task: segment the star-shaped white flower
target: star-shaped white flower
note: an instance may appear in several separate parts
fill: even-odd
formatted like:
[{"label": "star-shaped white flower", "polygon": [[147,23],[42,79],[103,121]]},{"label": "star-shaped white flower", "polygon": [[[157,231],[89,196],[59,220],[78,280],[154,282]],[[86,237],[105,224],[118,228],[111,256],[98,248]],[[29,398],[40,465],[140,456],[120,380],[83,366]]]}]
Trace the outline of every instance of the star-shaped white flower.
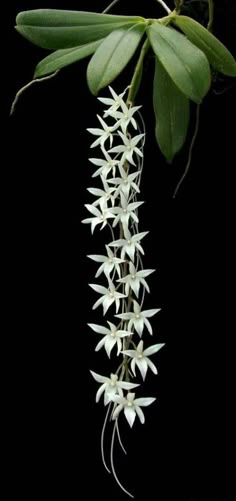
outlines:
[{"label": "star-shaped white flower", "polygon": [[128,88],[128,86],[122,93],[118,95],[116,93],[112,88],[110,85],[109,88],[112,98],[108,98],[98,97],[98,100],[110,107],[105,111],[104,116],[104,117],[109,116],[112,112],[117,110],[124,102],[123,97],[125,94]]},{"label": "star-shaped white flower", "polygon": [[150,405],[157,399],[152,397],[142,398],[135,398],[135,393],[129,392],[126,397],[114,394],[111,397],[112,401],[116,402],[118,404],[113,413],[112,418],[114,421],[118,416],[123,409],[126,418],[131,428],[135,420],[136,414],[137,414],[142,424],[145,422],[145,417],[141,407],[145,407]]},{"label": "star-shaped white flower", "polygon": [[115,303],[117,313],[119,311],[120,303],[120,299],[126,297],[125,294],[119,293],[116,289],[112,281],[108,278],[109,284],[109,288],[95,284],[89,284],[90,287],[98,293],[102,295],[101,296],[95,303],[92,308],[92,309],[96,309],[101,303],[103,306],[103,315],[105,315],[109,307],[114,303]]},{"label": "star-shaped white flower", "polygon": [[141,149],[138,148],[137,145],[140,141],[145,135],[146,134],[139,134],[131,138],[122,133],[123,132],[118,131],[119,134],[123,141],[123,144],[121,145],[116,146],[110,149],[109,152],[118,153],[122,153],[122,157],[120,161],[122,165],[123,165],[125,161],[127,161],[131,164],[135,166],[136,165],[133,159],[133,155],[135,152],[137,156],[143,157],[143,153],[142,153]]},{"label": "star-shaped white flower", "polygon": [[138,303],[138,302],[133,299],[133,312],[122,313],[115,316],[118,318],[120,318],[124,320],[128,320],[128,330],[132,330],[132,326],[134,328],[141,338],[143,331],[145,325],[151,335],[153,334],[152,327],[148,319],[149,318],[153,316],[158,312],[161,310],[159,309],[158,309],[141,310],[141,306]]},{"label": "star-shaped white flower", "polygon": [[126,355],[132,358],[131,365],[132,372],[136,377],[135,366],[136,364],[139,369],[144,381],[149,366],[150,370],[151,369],[154,374],[157,374],[157,370],[155,365],[153,363],[148,357],[153,354],[159,351],[164,345],[164,343],[155,344],[143,350],[143,340],[140,340],[135,350],[125,350],[121,352]]},{"label": "star-shaped white flower", "polygon": [[107,206],[103,204],[101,205],[100,203],[100,211],[98,208],[91,204],[85,204],[85,206],[89,212],[94,216],[92,217],[86,218],[82,220],[82,223],[87,224],[91,224],[91,233],[93,233],[95,228],[98,224],[102,224],[100,229],[102,229],[106,226],[108,218],[115,218],[114,214],[110,212],[110,209],[106,207]]},{"label": "star-shaped white flower", "polygon": [[127,254],[132,261],[134,261],[135,253],[136,249],[142,254],[144,255],[144,251],[141,245],[140,246],[140,241],[149,233],[148,231],[139,233],[133,235],[128,231],[125,239],[119,239],[109,243],[109,246],[120,248],[121,248],[121,258],[124,259],[126,254]]},{"label": "star-shaped white flower", "polygon": [[130,218],[137,223],[139,222],[138,216],[137,215],[135,211],[139,207],[145,202],[142,201],[129,203],[129,202],[123,193],[121,191],[120,196],[120,202],[121,206],[117,207],[117,206],[111,209],[112,213],[116,215],[116,216],[113,222],[113,227],[115,227],[120,221],[122,224],[126,229],[127,232],[127,230]]},{"label": "star-shaped white flower", "polygon": [[91,149],[99,145],[104,148],[104,145],[107,139],[111,140],[110,141],[110,148],[111,148],[113,141],[113,132],[117,129],[118,125],[116,123],[112,126],[108,126],[104,120],[98,115],[97,116],[102,126],[102,129],[98,128],[87,128],[87,131],[91,133],[92,135],[99,136],[91,145]]},{"label": "star-shaped white flower", "polygon": [[120,264],[126,261],[125,260],[117,257],[116,257],[108,245],[106,245],[107,255],[108,256],[100,255],[90,255],[86,256],[88,257],[96,262],[98,262],[102,263],[100,267],[99,267],[95,276],[96,278],[100,276],[103,272],[108,278],[110,275],[114,268],[115,269],[119,277],[121,276]]},{"label": "star-shaped white flower", "polygon": [[116,111],[118,110],[111,111],[110,110],[109,115],[118,120],[118,124],[124,134],[126,134],[127,128],[130,123],[132,124],[135,130],[137,130],[137,125],[136,121],[133,116],[137,110],[141,108],[141,106],[133,106],[127,107],[123,100],[121,104],[122,111]]},{"label": "star-shaped white flower", "polygon": [[130,289],[131,288],[132,289],[136,296],[137,298],[139,295],[140,285],[144,285],[142,286],[148,291],[146,292],[150,292],[150,290],[145,278],[155,271],[154,269],[150,269],[142,270],[137,271],[133,263],[134,262],[129,262],[129,274],[128,274],[124,277],[117,280],[117,281],[125,284],[125,292],[128,297]]},{"label": "star-shaped white flower", "polygon": [[108,202],[110,201],[111,205],[114,206],[115,202],[115,193],[113,193],[117,190],[114,188],[110,188],[108,184],[105,179],[102,179],[104,190],[97,188],[87,188],[88,191],[93,195],[97,197],[99,197],[91,204],[95,206],[99,205],[105,207]]},{"label": "star-shaped white flower", "polygon": [[114,159],[108,154],[104,148],[102,148],[102,152],[103,152],[105,158],[104,159],[90,158],[89,161],[95,165],[99,167],[94,173],[91,177],[95,177],[99,175],[105,179],[106,179],[111,170],[112,171],[112,175],[115,176],[116,167],[119,163],[119,160]]},{"label": "star-shaped white flower", "polygon": [[138,185],[133,181],[140,175],[140,171],[135,172],[130,174],[129,175],[128,170],[125,170],[122,165],[119,165],[119,169],[120,171],[121,177],[117,177],[108,179],[108,183],[114,184],[116,187],[115,198],[122,191],[126,197],[128,199],[129,195],[131,188],[134,192],[139,193],[140,191]]},{"label": "star-shaped white flower", "polygon": [[95,380],[101,384],[96,394],[96,402],[98,402],[103,392],[104,392],[104,405],[107,405],[111,401],[113,401],[113,397],[117,394],[121,397],[123,397],[123,389],[126,390],[132,389],[140,385],[136,384],[122,381],[119,382],[118,375],[114,374],[110,374],[110,378],[105,376],[100,375],[94,372],[95,371],[90,371]]},{"label": "star-shaped white flower", "polygon": [[90,328],[100,335],[101,333],[104,337],[100,340],[95,349],[95,351],[99,351],[104,345],[104,347],[109,358],[111,351],[116,344],[117,346],[117,357],[120,353],[122,348],[122,343],[121,339],[128,336],[132,336],[132,332],[127,331],[118,329],[113,323],[107,321],[110,328],[95,324],[88,324]]}]

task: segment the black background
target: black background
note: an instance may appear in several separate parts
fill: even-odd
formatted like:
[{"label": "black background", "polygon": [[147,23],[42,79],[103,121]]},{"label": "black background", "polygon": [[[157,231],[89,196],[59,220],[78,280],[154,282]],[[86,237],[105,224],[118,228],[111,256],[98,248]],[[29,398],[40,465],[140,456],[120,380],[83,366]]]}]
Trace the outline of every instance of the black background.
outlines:
[{"label": "black background", "polygon": [[[91,314],[91,306],[95,299],[87,284],[93,280],[94,266],[85,256],[89,253],[99,253],[103,248],[101,238],[107,234],[98,232],[92,238],[88,227],[79,222],[87,215],[83,205],[91,200],[85,188],[94,185],[90,177],[92,171],[88,161],[90,139],[85,127],[96,127],[96,113],[102,112],[99,104],[86,87],[86,60],[65,70],[54,79],[34,86],[19,100],[14,116],[7,117],[15,92],[32,78],[34,67],[46,54],[45,50],[32,46],[13,30],[16,12],[40,7],[102,11],[107,2],[47,0],[43,1],[11,1],[6,13],[7,39],[2,51],[7,53],[3,82],[7,85],[2,104],[6,115],[6,154],[3,164],[3,221],[6,228],[4,269],[7,275],[4,306],[7,321],[4,329],[7,345],[2,352],[5,363],[4,386],[7,390],[6,469],[8,500],[15,493],[29,500],[50,496],[69,500],[96,498],[122,500],[126,498],[102,467],[99,451],[99,437],[104,410],[94,402],[96,385],[89,375],[89,368],[101,373],[109,369],[105,356],[93,355],[96,338],[85,323],[99,320],[98,312]],[[200,129],[189,174],[176,199],[171,196],[186,163],[187,147],[170,166],[165,163],[155,143],[151,96],[153,61],[150,56],[145,65],[144,80],[136,104],[142,104],[147,133],[142,199],[147,202],[140,213],[140,228],[151,232],[145,240],[145,266],[158,269],[150,281],[152,293],[147,299],[146,307],[161,307],[162,311],[153,322],[157,342],[165,342],[166,346],[157,357],[159,376],[150,378],[143,393],[157,396],[157,401],[146,413],[146,426],[136,423],[131,432],[126,422],[122,422],[122,434],[128,450],[127,459],[119,451],[115,456],[119,476],[138,499],[197,501],[230,501],[235,498],[234,465],[235,442],[234,399],[234,347],[235,257],[234,238],[235,216],[235,88],[230,78],[218,79],[202,104]],[[216,2],[214,32],[235,55],[235,1]],[[151,0],[138,8],[135,2],[122,2],[113,12],[158,17],[164,13],[159,5]],[[130,80],[132,63],[128,72],[113,84],[119,92]],[[226,90],[222,95],[212,92]]]}]

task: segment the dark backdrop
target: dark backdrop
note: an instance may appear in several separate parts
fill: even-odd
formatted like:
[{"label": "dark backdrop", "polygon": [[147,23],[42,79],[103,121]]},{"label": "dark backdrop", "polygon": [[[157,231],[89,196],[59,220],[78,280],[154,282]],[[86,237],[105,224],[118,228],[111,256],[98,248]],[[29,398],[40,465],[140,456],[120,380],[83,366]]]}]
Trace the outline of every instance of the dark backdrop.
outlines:
[{"label": "dark backdrop", "polygon": [[[63,71],[55,79],[34,86],[20,99],[13,117],[8,118],[8,111],[15,92],[32,78],[33,68],[47,52],[31,45],[13,30],[16,12],[41,7],[102,11],[107,2],[48,0],[16,0],[7,8],[7,70],[4,78],[7,88],[3,101],[7,123],[6,156],[3,163],[3,181],[6,262],[2,265],[7,274],[4,305],[7,320],[4,329],[7,346],[3,353],[6,366],[3,386],[7,388],[6,475],[9,500],[14,492],[28,500],[50,497],[68,500],[81,499],[126,499],[124,495],[102,467],[99,451],[99,437],[103,416],[102,406],[96,406],[94,401],[96,386],[89,373],[89,368],[103,372],[108,369],[105,356],[94,356],[95,337],[85,324],[99,319],[90,312],[94,297],[87,284],[92,281],[95,268],[85,255],[102,249],[99,231],[92,239],[88,227],[79,222],[87,215],[83,206],[90,199],[85,187],[92,186],[91,171],[88,161],[90,139],[85,128],[96,126],[96,113],[102,109],[86,87],[86,60]],[[117,470],[121,479],[141,499],[196,501],[232,501],[235,497],[235,484],[233,476],[233,457],[235,453],[234,388],[234,357],[235,256],[234,252],[235,200],[235,88],[231,79],[218,79],[202,105],[200,127],[190,172],[176,199],[171,197],[186,162],[187,148],[169,166],[165,163],[155,143],[151,94],[153,62],[150,57],[145,65],[144,80],[137,102],[142,104],[147,133],[142,199],[147,201],[140,214],[142,230],[151,231],[145,242],[145,266],[158,269],[151,281],[152,292],[146,307],[162,307],[162,312],[154,321],[156,340],[167,344],[158,357],[159,376],[150,378],[145,393],[157,396],[157,403],[147,410],[145,427],[136,422],[132,432],[123,421],[123,437],[128,449],[128,459],[117,453]],[[216,2],[214,31],[236,56],[235,31],[235,1]],[[120,2],[120,13],[142,14],[147,17],[162,16],[162,9],[154,2],[148,2],[140,9],[135,7],[136,2]],[[120,90],[129,82],[130,70],[113,85]]]}]

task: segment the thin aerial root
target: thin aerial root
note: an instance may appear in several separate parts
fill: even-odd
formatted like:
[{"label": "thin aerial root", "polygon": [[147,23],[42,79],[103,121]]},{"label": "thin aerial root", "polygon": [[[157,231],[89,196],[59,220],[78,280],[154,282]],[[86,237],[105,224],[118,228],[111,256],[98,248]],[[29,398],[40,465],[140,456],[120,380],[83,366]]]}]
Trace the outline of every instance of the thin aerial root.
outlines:
[{"label": "thin aerial root", "polygon": [[174,192],[173,198],[175,198],[179,190],[179,189],[188,173],[191,164],[193,148],[195,144],[196,141],[199,128],[200,112],[200,105],[197,105],[196,116],[195,128],[193,136],[191,142],[189,150],[188,158],[186,167],[184,172],[179,182],[178,183]]},{"label": "thin aerial root", "polygon": [[102,461],[104,466],[108,473],[112,473],[111,472],[108,467],[105,460],[104,447],[104,439],[105,431],[109,414],[111,405],[111,402],[108,407],[108,408],[104,421],[101,434],[101,451]]},{"label": "thin aerial root", "polygon": [[134,497],[130,492],[126,490],[120,482],[118,478],[115,470],[113,457],[114,447],[115,433],[117,430],[117,426],[115,421],[112,434],[111,444],[110,455],[111,467],[113,475],[117,483],[123,492],[125,492],[129,497],[134,498]]},{"label": "thin aerial root", "polygon": [[103,14],[109,12],[112,8],[112,7],[116,5],[116,2],[117,4],[119,0],[113,0],[102,12]]},{"label": "thin aerial root", "polygon": [[122,442],[121,438],[118,424],[118,420],[116,420],[116,425],[118,440],[121,447],[121,448],[126,455],[127,455],[127,452]]},{"label": "thin aerial root", "polygon": [[16,105],[21,95],[29,88],[36,83],[42,82],[43,81],[48,80],[52,78],[58,74],[59,70],[58,70],[53,73],[53,74],[43,77],[34,79],[22,87],[16,94],[13,102],[11,106],[10,115],[11,115],[14,113]]}]

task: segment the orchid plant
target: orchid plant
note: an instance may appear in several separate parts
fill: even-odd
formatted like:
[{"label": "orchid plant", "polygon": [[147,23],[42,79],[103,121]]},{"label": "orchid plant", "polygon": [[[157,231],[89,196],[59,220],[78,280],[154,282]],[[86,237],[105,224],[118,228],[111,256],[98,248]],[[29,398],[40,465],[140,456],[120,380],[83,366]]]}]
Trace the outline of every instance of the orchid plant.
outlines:
[{"label": "orchid plant", "polygon": [[[118,479],[114,465],[114,445],[116,436],[125,453],[118,426],[123,416],[132,429],[137,416],[142,425],[145,421],[143,409],[155,401],[156,397],[142,396],[142,387],[149,371],[157,375],[156,354],[164,346],[163,342],[150,343],[149,336],[154,334],[150,320],[160,311],[159,305],[145,310],[145,298],[150,289],[146,279],[156,270],[144,267],[143,259],[144,253],[143,240],[149,233],[140,229],[138,213],[143,203],[140,199],[146,132],[140,105],[134,105],[142,79],[143,62],[147,53],[153,51],[155,62],[153,93],[153,102],[156,125],[155,133],[158,145],[167,162],[171,162],[185,142],[189,121],[189,104],[191,100],[197,105],[195,139],[198,123],[200,103],[210,89],[212,69],[232,77],[236,77],[236,63],[232,55],[212,33],[212,27],[214,6],[212,0],[205,0],[209,10],[209,21],[206,28],[192,18],[181,13],[185,0],[176,0],[173,11],[163,0],[157,0],[167,15],[158,19],[147,19],[137,16],[123,16],[106,14],[119,0],[115,0],[101,13],[52,10],[37,10],[22,12],[16,18],[16,30],[31,42],[39,46],[54,51],[37,65],[33,81],[18,92],[12,110],[22,91],[34,82],[53,77],[60,69],[91,55],[87,71],[87,82],[92,94],[97,96],[101,89],[108,87],[108,94],[97,98],[103,109],[88,132],[92,137],[90,161],[93,170],[91,178],[97,184],[87,189],[92,199],[85,205],[88,215],[82,222],[90,226],[91,232],[104,230],[104,254],[87,255],[97,266],[95,277],[98,281],[89,285],[97,295],[92,309],[100,308],[101,324],[88,323],[89,328],[98,336],[95,351],[104,350],[112,366],[107,374],[99,374],[91,370],[92,377],[99,385],[96,395],[96,403],[102,398],[106,411],[101,437],[101,450],[104,466],[109,471],[105,457],[103,444],[108,422],[112,425],[110,462],[113,475],[123,491],[133,498]],[[139,53],[131,82],[127,82],[127,87],[118,92],[110,85],[126,67],[137,49]],[[193,145],[191,141],[190,153]]]}]

